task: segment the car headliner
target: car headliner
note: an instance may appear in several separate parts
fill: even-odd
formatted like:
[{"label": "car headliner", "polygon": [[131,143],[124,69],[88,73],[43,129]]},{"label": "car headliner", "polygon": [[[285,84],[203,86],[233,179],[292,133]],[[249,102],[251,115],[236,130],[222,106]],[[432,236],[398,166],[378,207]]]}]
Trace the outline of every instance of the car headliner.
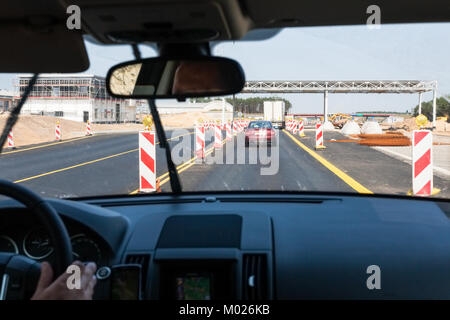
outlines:
[{"label": "car headliner", "polygon": [[[306,0],[200,0],[196,1],[180,0],[131,0],[7,0],[1,2],[0,19],[3,26],[0,30],[3,39],[8,42],[8,50],[0,50],[0,72],[82,72],[90,66],[82,35],[87,35],[96,42],[106,44],[129,43],[130,37],[112,38],[112,34],[132,34],[148,44],[166,42],[198,42],[248,40],[260,40],[276,34],[276,32],[254,32],[266,29],[275,29],[291,27],[365,24],[368,17],[367,8],[374,3],[368,0],[328,1]],[[446,0],[432,0],[425,2],[421,0],[382,0],[375,3],[381,8],[381,23],[450,22],[450,2]],[[70,30],[66,28],[66,21],[69,15],[66,11],[69,5],[78,5],[81,10],[82,30]]]}]

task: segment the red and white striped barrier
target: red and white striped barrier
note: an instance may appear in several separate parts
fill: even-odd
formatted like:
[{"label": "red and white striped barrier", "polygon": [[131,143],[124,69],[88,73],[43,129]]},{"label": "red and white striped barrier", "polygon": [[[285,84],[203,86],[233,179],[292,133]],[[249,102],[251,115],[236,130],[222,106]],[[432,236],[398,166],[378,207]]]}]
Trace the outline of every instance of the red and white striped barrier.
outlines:
[{"label": "red and white striped barrier", "polygon": [[140,131],[139,134],[139,192],[152,192],[156,191],[156,169],[155,146],[155,136],[154,132],[146,131]]},{"label": "red and white striped barrier", "polygon": [[86,128],[86,134],[87,136],[92,135],[91,125],[89,121],[87,121]]},{"label": "red and white striped barrier", "polygon": [[55,140],[59,141],[60,139],[61,141],[62,134],[60,125],[59,121],[57,121],[55,129]]},{"label": "red and white striped barrier", "polygon": [[231,141],[232,139],[232,134],[231,125],[230,123],[226,123],[226,139],[227,141]]},{"label": "red and white striped barrier", "polygon": [[323,143],[323,124],[321,123],[317,123],[316,125],[315,136],[316,138],[315,149],[322,149],[326,148]]},{"label": "red and white striped barrier", "polygon": [[428,130],[414,130],[412,136],[412,193],[415,195],[419,195],[428,196],[432,194],[433,190],[433,177],[432,154],[432,132]]},{"label": "red and white striped barrier", "polygon": [[298,125],[297,121],[294,121],[293,125],[292,132],[294,135],[297,134],[298,130]]},{"label": "red and white striped barrier", "polygon": [[299,132],[299,136],[302,137],[306,136],[305,135],[304,130],[304,124],[302,120],[300,120],[298,124],[299,128],[298,127]]},{"label": "red and white striped barrier", "polygon": [[12,148],[13,150],[14,146],[13,131],[11,130],[8,135],[7,142],[8,140],[8,148]]},{"label": "red and white striped barrier", "polygon": [[288,130],[292,132],[293,131],[294,121],[295,120],[290,120],[289,125],[289,126]]},{"label": "red and white striped barrier", "polygon": [[197,159],[202,159],[202,161],[205,157],[205,127],[200,125],[199,125],[197,126],[196,127],[196,153]]},{"label": "red and white striped barrier", "polygon": [[235,136],[238,132],[238,126],[236,121],[233,121],[233,133]]},{"label": "red and white striped barrier", "polygon": [[216,125],[215,128],[215,133],[214,138],[215,136],[214,143],[214,148],[221,148],[222,146],[222,131],[220,125]]}]

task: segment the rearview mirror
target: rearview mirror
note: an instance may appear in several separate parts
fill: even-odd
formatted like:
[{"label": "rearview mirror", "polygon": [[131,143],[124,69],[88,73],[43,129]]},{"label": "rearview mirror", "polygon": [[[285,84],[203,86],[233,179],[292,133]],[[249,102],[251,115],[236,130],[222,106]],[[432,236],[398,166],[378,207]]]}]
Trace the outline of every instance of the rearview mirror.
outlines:
[{"label": "rearview mirror", "polygon": [[108,73],[106,81],[107,89],[112,96],[123,98],[175,98],[181,100],[190,97],[221,96],[240,92],[245,85],[245,77],[241,66],[234,60],[218,57],[200,56],[180,59],[161,57],[138,60],[122,63],[111,68]]}]

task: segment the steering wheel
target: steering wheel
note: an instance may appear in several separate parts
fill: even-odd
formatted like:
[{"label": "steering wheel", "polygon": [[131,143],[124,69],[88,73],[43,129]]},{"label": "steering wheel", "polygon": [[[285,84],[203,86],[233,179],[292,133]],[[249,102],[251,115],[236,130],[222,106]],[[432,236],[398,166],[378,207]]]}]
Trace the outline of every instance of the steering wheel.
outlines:
[{"label": "steering wheel", "polygon": [[[4,195],[16,200],[25,205],[32,213],[36,215],[43,226],[49,235],[54,249],[54,253],[56,260],[53,266],[54,273],[56,277],[63,273],[71,263],[73,259],[71,242],[66,228],[58,214],[50,204],[37,194],[28,189],[5,180],[0,179],[0,195]],[[35,289],[40,273],[40,263],[21,255],[10,253],[0,253],[0,300],[6,300],[27,299],[31,296]]]}]

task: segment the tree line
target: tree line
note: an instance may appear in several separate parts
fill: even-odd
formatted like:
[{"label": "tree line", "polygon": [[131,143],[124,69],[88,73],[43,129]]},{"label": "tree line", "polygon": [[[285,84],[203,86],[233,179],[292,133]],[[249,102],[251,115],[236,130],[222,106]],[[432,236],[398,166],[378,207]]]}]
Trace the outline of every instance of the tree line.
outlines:
[{"label": "tree line", "polygon": [[[441,97],[436,99],[436,117],[447,116],[447,122],[449,122],[450,124],[450,102],[445,97]],[[432,119],[433,105],[433,101],[431,100],[426,102],[422,102],[422,114],[426,116],[430,122]],[[418,111],[419,107],[418,104],[414,109],[414,116],[418,116]]]}]

